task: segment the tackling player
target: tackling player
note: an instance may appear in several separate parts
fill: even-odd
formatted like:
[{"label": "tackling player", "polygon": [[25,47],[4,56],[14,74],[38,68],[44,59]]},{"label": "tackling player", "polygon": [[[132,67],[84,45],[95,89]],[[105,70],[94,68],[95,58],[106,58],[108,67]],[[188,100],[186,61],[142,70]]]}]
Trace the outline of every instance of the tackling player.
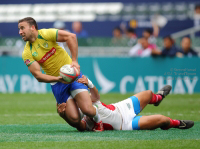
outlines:
[{"label": "tackling player", "polygon": [[[77,107],[78,103],[79,107],[84,114],[94,119],[98,123],[100,119],[98,113],[97,108],[93,106],[87,88],[84,84],[76,82],[76,81],[69,84],[62,79],[59,75],[59,71],[62,66],[66,64],[71,64],[72,67],[76,67],[80,71],[80,67],[77,61],[78,49],[77,39],[75,34],[63,30],[53,29],[42,29],[38,30],[37,22],[31,17],[21,19],[18,23],[19,33],[22,38],[26,43],[22,56],[24,62],[28,67],[29,70],[36,79],[40,82],[51,83],[52,91],[56,99],[57,104],[66,103],[65,116],[66,121],[72,126],[78,128],[76,129],[82,130],[85,125],[80,118],[80,114]],[[57,42],[66,42],[70,50],[71,54],[71,58],[65,50],[60,46],[59,46]],[[41,66],[45,74],[40,71]],[[79,79],[82,75],[80,72]],[[75,101],[71,99],[75,99]]]},{"label": "tackling player", "polygon": [[[90,89],[91,95],[91,99],[97,102],[92,103],[98,107],[98,112],[100,115],[103,125],[104,130],[147,130],[159,128],[166,130],[170,128],[187,129],[193,127],[194,123],[193,121],[187,120],[174,120],[168,117],[161,115],[140,116],[136,116],[146,107],[147,104],[154,104],[154,106],[158,106],[164,98],[168,95],[171,90],[171,86],[167,85],[162,88],[157,94],[152,93],[150,90],[141,92],[134,95],[129,98],[117,103],[113,104],[107,105],[99,101],[100,97],[96,88],[89,79],[88,80],[85,76],[81,76],[83,77],[77,80],[79,81],[77,82],[86,84]],[[101,125],[97,124],[92,120],[86,116],[83,120],[86,122],[86,129],[90,131],[94,129],[94,127],[96,131],[102,131]]]}]

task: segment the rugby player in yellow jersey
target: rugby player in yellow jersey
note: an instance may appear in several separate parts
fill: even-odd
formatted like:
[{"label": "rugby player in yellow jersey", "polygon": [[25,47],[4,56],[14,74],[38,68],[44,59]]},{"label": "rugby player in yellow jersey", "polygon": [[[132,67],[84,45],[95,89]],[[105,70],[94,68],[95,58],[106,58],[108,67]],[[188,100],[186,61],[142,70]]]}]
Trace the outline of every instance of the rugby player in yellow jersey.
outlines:
[{"label": "rugby player in yellow jersey", "polygon": [[[56,99],[58,105],[66,102],[65,115],[63,118],[72,126],[75,127],[79,130],[85,130],[85,124],[81,120],[79,111],[77,105],[77,103],[79,107],[84,114],[94,119],[98,124],[100,119],[97,109],[93,106],[86,86],[83,84],[75,81],[69,84],[62,79],[59,74],[60,67],[66,64],[71,64],[72,67],[76,67],[80,72],[79,79],[82,75],[80,71],[80,67],[77,61],[78,49],[77,39],[75,34],[63,30],[53,29],[43,29],[39,30],[36,22],[32,17],[22,18],[18,23],[19,33],[22,38],[26,43],[22,56],[24,63],[27,65],[29,70],[36,79],[40,82],[51,83],[52,91]],[[68,54],[63,48],[59,46],[57,42],[66,42],[70,50],[71,54],[71,59]],[[45,74],[40,71],[40,66],[44,70]]]}]

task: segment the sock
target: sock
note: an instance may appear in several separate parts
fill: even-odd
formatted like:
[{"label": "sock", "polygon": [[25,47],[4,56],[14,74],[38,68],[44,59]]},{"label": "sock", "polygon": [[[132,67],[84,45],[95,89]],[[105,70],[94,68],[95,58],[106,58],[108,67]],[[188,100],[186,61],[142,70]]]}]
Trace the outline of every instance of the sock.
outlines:
[{"label": "sock", "polygon": [[96,114],[93,118],[93,120],[97,123],[101,122],[100,121],[100,117],[98,113],[97,107],[95,106],[94,106],[96,110]]},{"label": "sock", "polygon": [[158,102],[158,101],[162,100],[162,96],[161,95],[152,93],[152,98],[150,102],[149,103],[149,104],[153,104]]},{"label": "sock", "polygon": [[180,121],[178,120],[174,120],[168,117],[170,121],[170,125],[166,127],[162,127],[161,129],[168,130],[169,128],[173,128],[179,126],[180,125]]}]

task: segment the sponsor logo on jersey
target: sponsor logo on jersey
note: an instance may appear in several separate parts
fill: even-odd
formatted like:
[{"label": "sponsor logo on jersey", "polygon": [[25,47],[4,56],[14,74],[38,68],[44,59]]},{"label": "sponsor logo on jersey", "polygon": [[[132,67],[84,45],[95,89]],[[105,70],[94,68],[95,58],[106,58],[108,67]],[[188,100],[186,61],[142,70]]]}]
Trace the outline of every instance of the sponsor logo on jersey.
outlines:
[{"label": "sponsor logo on jersey", "polygon": [[27,59],[23,62],[27,65],[31,62],[29,61],[31,60]]},{"label": "sponsor logo on jersey", "polygon": [[48,48],[48,43],[46,42],[42,45],[46,48]]},{"label": "sponsor logo on jersey", "polygon": [[31,54],[33,55],[31,56],[37,57],[39,55],[37,54],[39,53],[35,52]]},{"label": "sponsor logo on jersey", "polygon": [[131,109],[131,107],[129,103],[126,103],[129,110]]},{"label": "sponsor logo on jersey", "polygon": [[55,54],[56,50],[54,47],[44,55],[41,60],[37,61],[40,63],[43,63],[47,60],[53,55]]}]

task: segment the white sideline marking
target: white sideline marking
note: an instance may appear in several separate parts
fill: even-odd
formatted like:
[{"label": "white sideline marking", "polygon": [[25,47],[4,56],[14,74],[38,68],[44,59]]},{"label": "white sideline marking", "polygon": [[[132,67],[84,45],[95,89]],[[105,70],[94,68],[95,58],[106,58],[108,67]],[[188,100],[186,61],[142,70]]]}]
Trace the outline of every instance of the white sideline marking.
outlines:
[{"label": "white sideline marking", "polygon": [[7,117],[14,116],[29,116],[27,117],[32,116],[58,116],[58,114],[56,113],[49,113],[43,114],[37,113],[39,114],[4,114],[0,115],[1,116]]},{"label": "white sideline marking", "polygon": [[[38,113],[36,114],[0,114],[0,118],[1,116],[4,117],[18,116],[22,117],[23,116],[31,117],[29,116],[42,116],[40,117],[45,116],[59,116],[58,113]],[[189,115],[187,114],[193,115],[195,113],[200,113],[200,111],[194,112],[196,111],[190,111],[190,113],[184,113],[186,114],[180,113],[178,113],[174,114],[168,111],[164,112],[156,113],[147,112],[145,113],[141,112],[141,115],[151,115],[160,114],[169,116],[172,115],[176,115],[180,116]]]}]

